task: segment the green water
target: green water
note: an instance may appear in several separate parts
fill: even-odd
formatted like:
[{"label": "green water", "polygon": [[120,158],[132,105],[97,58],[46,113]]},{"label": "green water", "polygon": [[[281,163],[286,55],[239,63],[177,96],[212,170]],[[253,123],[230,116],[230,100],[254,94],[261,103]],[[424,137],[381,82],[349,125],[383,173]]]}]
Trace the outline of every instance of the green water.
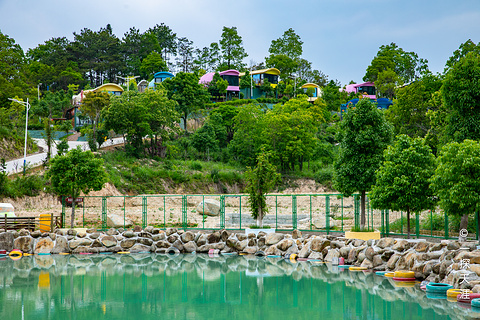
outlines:
[{"label": "green water", "polygon": [[335,267],[307,262],[292,263],[281,259],[233,257],[210,257],[206,255],[181,255],[177,257],[146,254],[131,255],[47,256],[25,257],[15,262],[8,258],[0,259],[0,319],[180,319],[413,319],[465,319],[477,314],[445,300],[429,299],[419,288],[397,288],[389,279],[369,273],[344,271]]}]

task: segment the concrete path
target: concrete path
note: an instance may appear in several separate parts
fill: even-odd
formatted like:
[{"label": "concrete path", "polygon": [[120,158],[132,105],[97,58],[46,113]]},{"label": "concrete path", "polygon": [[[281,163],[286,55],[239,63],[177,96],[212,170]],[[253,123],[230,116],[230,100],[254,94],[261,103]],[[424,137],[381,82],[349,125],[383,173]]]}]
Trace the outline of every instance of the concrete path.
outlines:
[{"label": "concrete path", "polygon": [[[31,155],[27,155],[26,159],[27,167],[28,168],[39,166],[46,160],[47,152],[46,153],[47,148],[46,143],[44,139],[34,139],[38,146],[43,148],[44,152]],[[16,173],[23,171],[23,165],[24,161],[23,157],[6,162],[7,167],[6,170],[8,174]],[[89,150],[88,142],[84,141],[68,141],[69,146],[70,150],[79,146],[84,150]],[[109,139],[103,144],[101,148],[124,143],[123,142],[123,138],[115,138],[113,139]],[[57,153],[56,143],[61,142],[56,139],[54,144],[53,142],[51,153],[51,157],[55,156]]]}]

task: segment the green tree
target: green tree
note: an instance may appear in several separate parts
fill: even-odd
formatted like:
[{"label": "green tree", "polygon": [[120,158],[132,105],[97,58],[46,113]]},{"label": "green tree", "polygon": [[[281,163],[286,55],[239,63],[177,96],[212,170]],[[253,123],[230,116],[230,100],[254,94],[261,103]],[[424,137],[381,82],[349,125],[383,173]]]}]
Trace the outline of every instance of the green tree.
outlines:
[{"label": "green tree", "polygon": [[71,106],[70,99],[72,92],[70,91],[66,94],[63,90],[59,90],[55,92],[46,92],[43,98],[39,101],[35,101],[32,105],[32,114],[36,115],[40,117],[44,118],[43,121],[45,133],[45,138],[47,146],[47,163],[50,159],[51,155],[51,150],[53,139],[54,130],[52,130],[52,117],[62,117],[65,110]]},{"label": "green tree", "polygon": [[193,54],[194,52],[193,41],[188,40],[186,37],[178,38],[177,47],[177,67],[180,71],[185,72],[193,72],[194,59]]},{"label": "green tree", "polygon": [[375,87],[377,91],[377,97],[383,97],[387,98],[391,100],[395,97],[395,92],[397,87],[402,84],[400,79],[398,75],[391,69],[384,70],[379,73],[375,82]]},{"label": "green tree", "polygon": [[272,55],[284,55],[288,57],[293,60],[297,59],[302,55],[303,49],[303,43],[299,35],[297,35],[293,29],[289,28],[288,30],[283,33],[282,37],[272,41],[268,52]]},{"label": "green tree", "polygon": [[181,115],[183,121],[185,133],[187,130],[187,120],[190,115],[199,109],[203,108],[205,104],[209,101],[209,94],[202,84],[199,84],[199,79],[195,74],[179,72],[175,77],[167,79],[162,83],[167,91],[167,97],[176,101],[177,103],[177,110]]},{"label": "green tree", "polygon": [[365,203],[366,193],[375,183],[375,172],[379,167],[383,159],[383,152],[390,143],[392,136],[392,130],[391,126],[385,118],[382,112],[376,108],[376,104],[367,99],[361,99],[356,105],[354,109],[349,108],[339,125],[339,130],[337,138],[340,143],[339,155],[337,160],[334,165],[335,172],[334,185],[339,191],[348,196],[357,191],[361,193],[361,215],[360,228],[365,228]]},{"label": "green tree", "polygon": [[203,153],[207,156],[207,160],[209,160],[209,156],[210,152],[214,152],[218,150],[218,140],[217,140],[214,128],[208,120],[201,128],[196,131],[192,137],[192,144],[194,148],[198,151]]},{"label": "green tree", "polygon": [[238,33],[236,27],[227,28],[229,27],[223,27],[221,38],[219,42],[222,54],[222,64],[219,71],[224,70],[232,69],[243,70],[244,66],[243,59],[248,56],[243,46],[243,42],[242,38]]},{"label": "green tree", "polygon": [[458,62],[470,52],[474,52],[478,55],[480,55],[480,41],[477,45],[470,39],[460,45],[459,49],[455,50],[452,56],[447,60],[445,69],[445,73],[446,73]]},{"label": "green tree", "polygon": [[437,159],[437,167],[434,175],[431,181],[431,185],[439,199],[440,206],[447,214],[452,215],[462,216],[460,229],[466,229],[468,222],[468,214],[479,212],[480,196],[480,144],[478,141],[466,140],[460,143],[458,142],[453,142],[446,145],[442,148]]},{"label": "green tree", "polygon": [[71,228],[74,228],[75,208],[75,200],[82,192],[86,195],[92,190],[98,191],[102,189],[107,179],[107,175],[103,166],[103,160],[96,158],[94,154],[90,151],[82,151],[80,147],[71,150],[64,155],[58,155],[51,160],[51,165],[47,173],[46,177],[51,180],[53,190],[60,196],[70,196],[72,199]]},{"label": "green tree", "polygon": [[276,167],[269,162],[269,154],[264,150],[258,155],[256,167],[252,168],[248,167],[245,175],[247,183],[246,190],[249,196],[248,199],[248,205],[250,206],[252,218],[257,219],[257,226],[261,228],[263,225],[263,217],[268,211],[266,203],[266,194],[272,190],[275,185],[280,179],[281,175],[276,172]]},{"label": "green tree", "polygon": [[168,71],[168,69],[167,65],[165,61],[159,53],[155,52],[151,52],[146,58],[142,60],[140,67],[141,76],[146,79],[153,79],[153,75],[157,72],[164,71]]},{"label": "green tree", "polygon": [[410,212],[418,214],[424,210],[430,209],[434,206],[433,197],[433,192],[430,187],[430,180],[434,173],[435,167],[435,158],[431,152],[430,146],[426,145],[424,140],[420,138],[411,138],[406,135],[398,135],[394,145],[388,146],[384,153],[384,161],[376,173],[376,183],[369,194],[373,208],[386,209],[397,211],[407,211],[407,237],[410,238]]},{"label": "green tree", "polygon": [[281,72],[282,78],[288,79],[297,69],[298,68],[298,64],[297,60],[295,60],[284,54],[271,54],[270,56],[265,59],[265,60],[267,67],[272,68],[276,68]]},{"label": "green tree", "polygon": [[391,106],[385,112],[386,119],[393,123],[395,135],[402,134],[406,134],[412,137],[425,137],[431,128],[430,117],[427,113],[435,108],[434,94],[440,89],[442,82],[437,76],[429,75],[410,84],[396,90],[396,98]]},{"label": "green tree", "polygon": [[447,120],[446,134],[454,141],[460,142],[466,139],[480,140],[480,56],[474,52],[469,52],[453,66],[447,74],[442,86],[441,91],[444,104],[449,113]]},{"label": "green tree", "polygon": [[89,142],[90,147],[92,151],[96,151],[98,149],[97,142],[97,130],[99,126],[100,117],[104,109],[109,107],[110,99],[110,94],[101,90],[100,92],[88,92],[82,102],[80,109],[83,113],[87,115],[92,120],[93,128],[92,136]]},{"label": "green tree", "polygon": [[418,55],[414,52],[407,52],[400,48],[394,42],[389,45],[382,45],[370,64],[367,68],[366,73],[363,79],[365,81],[376,81],[380,73],[389,69],[393,70],[400,78],[402,83],[409,83],[428,71],[427,60],[418,57]]}]

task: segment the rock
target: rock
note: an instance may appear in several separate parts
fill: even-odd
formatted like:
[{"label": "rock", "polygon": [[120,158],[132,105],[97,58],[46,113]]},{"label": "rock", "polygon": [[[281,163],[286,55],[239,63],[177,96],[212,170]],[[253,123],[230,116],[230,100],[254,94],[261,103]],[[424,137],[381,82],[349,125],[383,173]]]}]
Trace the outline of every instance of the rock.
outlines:
[{"label": "rock", "polygon": [[469,269],[470,270],[480,276],[480,265],[478,264],[470,264]]},{"label": "rock", "polygon": [[297,239],[302,237],[302,232],[297,229],[296,229],[292,231],[292,237],[293,239]]},{"label": "rock", "polygon": [[364,246],[366,242],[365,240],[360,239],[356,239],[353,241],[353,245],[356,247]]},{"label": "rock", "polygon": [[58,236],[54,233],[50,233],[47,235],[51,238],[49,239],[56,240],[56,236]]},{"label": "rock", "polygon": [[37,238],[41,236],[42,234],[43,233],[39,230],[37,230],[35,231],[30,233],[30,236],[34,238]]},{"label": "rock", "polygon": [[94,233],[98,231],[94,228],[90,228],[86,230],[87,231],[85,232],[89,234]]},{"label": "rock", "polygon": [[285,237],[284,234],[276,233],[269,233],[268,235],[267,233],[265,240],[266,238],[265,244],[268,246],[276,244],[281,241]]},{"label": "rock", "polygon": [[[221,237],[220,234],[221,233],[215,232],[210,234],[207,237],[208,244],[209,243],[215,243],[219,242]],[[239,240],[241,240],[240,238]]]},{"label": "rock", "polygon": [[180,239],[176,240],[172,245],[172,247],[178,248],[177,249],[181,252],[183,252],[184,251],[184,247],[182,241],[181,243]]},{"label": "rock", "polygon": [[157,241],[163,240],[166,239],[165,232],[162,231],[158,233],[153,235],[152,238],[152,240],[156,242]]},{"label": "rock", "polygon": [[0,233],[0,250],[12,251],[14,242],[14,237],[12,233],[5,232],[1,232],[3,233]]},{"label": "rock", "polygon": [[137,236],[143,238],[147,238],[151,239],[152,238],[152,234],[151,234],[147,232],[139,232]]},{"label": "rock", "polygon": [[137,233],[142,231],[142,227],[138,225],[136,225],[133,227],[133,231]]},{"label": "rock", "polygon": [[207,242],[207,238],[205,234],[202,234],[197,238],[196,242],[197,246],[200,246],[198,247],[205,245]]},{"label": "rock", "polygon": [[374,249],[372,247],[368,247],[365,251],[365,255],[368,260],[373,261],[373,258],[376,253]]},{"label": "rock", "polygon": [[313,252],[307,257],[310,259],[314,259],[323,260],[323,255],[321,253],[317,252]]},{"label": "rock", "polygon": [[183,243],[187,243],[194,240],[194,234],[190,231],[186,231],[188,232],[183,233],[180,238]]},{"label": "rock", "polygon": [[345,246],[339,249],[340,256],[346,259],[348,258],[349,253],[351,249],[351,247],[347,246]]},{"label": "rock", "polygon": [[24,253],[33,253],[33,251],[34,239],[28,236],[29,237],[19,237],[14,240],[13,247],[14,249],[18,249],[22,251]]},{"label": "rock", "polygon": [[284,239],[277,244],[277,248],[282,251],[285,251],[293,245],[293,241],[290,239]]},{"label": "rock", "polygon": [[95,239],[92,244],[91,247],[94,248],[99,248],[103,247],[103,246],[102,242],[98,239]]},{"label": "rock", "polygon": [[194,241],[190,241],[183,244],[183,245],[185,252],[190,253],[195,252],[197,249],[197,247]]},{"label": "rock", "polygon": [[86,237],[86,233],[84,232],[79,232],[78,234],[77,232],[77,237],[80,238],[85,238]]},{"label": "rock", "polygon": [[220,231],[222,241],[226,242],[225,241],[229,238],[230,235],[230,231],[229,233],[228,231],[224,229],[225,230],[221,230],[221,233]]},{"label": "rock", "polygon": [[109,235],[102,237],[101,240],[100,240],[103,245],[104,246],[108,248],[117,245],[117,239],[111,235]]},{"label": "rock", "polygon": [[399,259],[400,259],[401,255],[397,254],[393,254],[389,260],[388,260],[387,264],[387,268],[391,270],[395,269],[396,264]]},{"label": "rock", "polygon": [[247,239],[247,235],[239,233],[237,234],[236,235],[237,239],[240,241],[246,240]]},{"label": "rock", "polygon": [[177,233],[177,229],[175,228],[167,228],[166,231],[166,235],[167,237],[175,233]]},{"label": "rock", "polygon": [[89,234],[89,238],[92,239],[97,239],[100,235],[100,233],[98,232],[93,233]]},{"label": "rock", "polygon": [[357,260],[358,263],[362,263],[366,258],[365,254],[364,252],[360,252],[358,255]]},{"label": "rock", "polygon": [[456,241],[449,241],[447,245],[447,250],[458,250],[460,248],[460,244]]},{"label": "rock", "polygon": [[444,247],[441,243],[436,243],[438,244],[433,244],[430,248],[430,252],[432,252],[442,250],[443,246]]},{"label": "rock", "polygon": [[133,253],[144,252],[150,252],[152,248],[149,246],[148,246],[141,244],[137,243],[129,249],[129,252]]},{"label": "rock", "polygon": [[439,262],[437,261],[427,261],[423,267],[422,273],[427,276],[431,274],[433,270],[433,266]]},{"label": "rock", "polygon": [[177,235],[173,234],[171,235],[167,238],[167,240],[168,242],[173,243],[179,238]]},{"label": "rock", "polygon": [[51,251],[52,254],[65,253],[66,253],[70,252],[69,248],[68,243],[65,237],[61,236],[57,236],[55,243],[55,245]]},{"label": "rock", "polygon": [[327,255],[324,258],[325,261],[328,262],[332,262],[332,258],[339,258],[340,256],[338,249],[331,249],[333,250],[329,250]]},{"label": "rock", "polygon": [[281,256],[282,254],[282,252],[274,245],[273,245],[269,247],[265,250],[265,254],[268,255],[274,255]]},{"label": "rock", "polygon": [[381,265],[385,263],[384,262],[380,255],[375,255],[373,258],[372,263],[374,268],[381,266]]},{"label": "rock", "polygon": [[219,215],[220,211],[220,202],[216,200],[210,199],[203,199],[205,200],[201,202],[197,205],[196,210],[199,214],[203,215],[204,214],[210,216],[215,216]]},{"label": "rock", "polygon": [[256,238],[256,237],[255,233],[249,233],[247,236],[248,239]]},{"label": "rock", "polygon": [[396,251],[403,252],[406,248],[408,246],[409,242],[405,240],[400,240],[391,248]]},{"label": "rock", "polygon": [[440,263],[439,275],[441,276],[445,276],[447,272],[447,268],[454,263],[450,260],[445,260]]},{"label": "rock", "polygon": [[[229,238],[228,240],[227,238],[226,245],[231,248],[235,248],[237,245],[238,241],[235,239]],[[198,246],[198,241],[197,244]]]},{"label": "rock", "polygon": [[381,256],[383,261],[388,261],[394,253],[395,252],[391,250],[387,250],[383,252]]},{"label": "rock", "polygon": [[18,231],[18,236],[30,236],[30,232],[29,231],[25,229],[22,229]]},{"label": "rock", "polygon": [[49,238],[41,238],[37,243],[35,247],[35,253],[51,253],[52,249],[53,249],[54,245],[53,241]]},{"label": "rock", "polygon": [[[151,246],[153,244],[153,240],[148,238],[137,238],[137,243],[140,244],[147,246]],[[177,241],[177,237],[175,235],[175,238],[173,241],[168,241],[171,243],[175,243]],[[174,236],[170,236],[173,237],[174,237]],[[169,238],[170,240],[170,237]]]},{"label": "rock", "polygon": [[316,238],[316,239],[311,240],[310,245],[311,250],[314,251],[318,252],[322,252],[325,247],[329,246],[331,242],[329,240],[321,239]]},{"label": "rock", "polygon": [[265,237],[262,237],[258,238],[257,242],[257,246],[260,248],[264,247],[266,244]]},{"label": "rock", "polygon": [[235,248],[238,251],[243,251],[247,245],[248,243],[248,241],[246,240],[242,240],[244,241],[240,241],[236,243]]},{"label": "rock", "polygon": [[169,242],[165,241],[159,241],[154,245],[158,248],[168,248],[172,245]]},{"label": "rock", "polygon": [[[315,228],[318,229],[326,229],[326,217],[324,216],[320,216],[322,217],[316,217],[312,219],[312,223]],[[329,220],[329,227],[332,228],[336,226],[337,222],[330,217]]]},{"label": "rock", "polygon": [[345,245],[345,243],[340,241],[331,241],[330,247],[331,246],[333,248],[337,248],[339,249],[344,247]]},{"label": "rock", "polygon": [[425,241],[420,241],[422,242],[416,243],[418,244],[414,247],[417,252],[427,252],[430,246],[430,244]]},{"label": "rock", "polygon": [[131,238],[135,236],[135,233],[133,231],[129,230],[127,232],[126,230],[123,234],[124,237],[127,238]]},{"label": "rock", "polygon": [[109,214],[107,214],[107,226],[113,228],[127,227],[131,227],[133,224],[131,220],[125,217],[125,220],[123,216],[122,216],[111,213]]},{"label": "rock", "polygon": [[300,251],[298,255],[299,258],[308,258],[309,256],[312,252],[309,246],[307,245],[305,245]]},{"label": "rock", "polygon": [[242,251],[248,254],[255,254],[258,250],[259,249],[255,246],[248,246]]},{"label": "rock", "polygon": [[153,233],[154,229],[154,227],[152,226],[148,226],[143,230],[148,233]]},{"label": "rock", "polygon": [[367,268],[368,269],[372,269],[374,266],[372,262],[373,261],[367,260],[369,259],[364,259],[360,266],[363,267]]},{"label": "rock", "polygon": [[93,242],[88,239],[76,239],[78,240],[73,240],[69,242],[69,248],[73,250],[79,246],[90,246],[92,243]]},{"label": "rock", "polygon": [[119,234],[118,233],[118,231],[114,228],[109,228],[111,229],[107,230],[106,234],[111,236]]},{"label": "rock", "polygon": [[129,249],[130,248],[134,245],[135,245],[136,241],[135,239],[126,239],[122,241],[121,242],[120,244],[121,248],[125,249]]}]

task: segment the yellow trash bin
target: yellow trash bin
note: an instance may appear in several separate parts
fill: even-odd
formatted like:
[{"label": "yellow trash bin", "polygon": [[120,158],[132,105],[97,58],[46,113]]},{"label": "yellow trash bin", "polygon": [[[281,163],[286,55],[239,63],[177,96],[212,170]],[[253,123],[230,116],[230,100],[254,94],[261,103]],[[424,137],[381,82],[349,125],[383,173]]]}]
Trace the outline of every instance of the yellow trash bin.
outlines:
[{"label": "yellow trash bin", "polygon": [[40,224],[39,224],[41,233],[42,232],[50,232],[51,230],[51,214],[40,214]]}]

